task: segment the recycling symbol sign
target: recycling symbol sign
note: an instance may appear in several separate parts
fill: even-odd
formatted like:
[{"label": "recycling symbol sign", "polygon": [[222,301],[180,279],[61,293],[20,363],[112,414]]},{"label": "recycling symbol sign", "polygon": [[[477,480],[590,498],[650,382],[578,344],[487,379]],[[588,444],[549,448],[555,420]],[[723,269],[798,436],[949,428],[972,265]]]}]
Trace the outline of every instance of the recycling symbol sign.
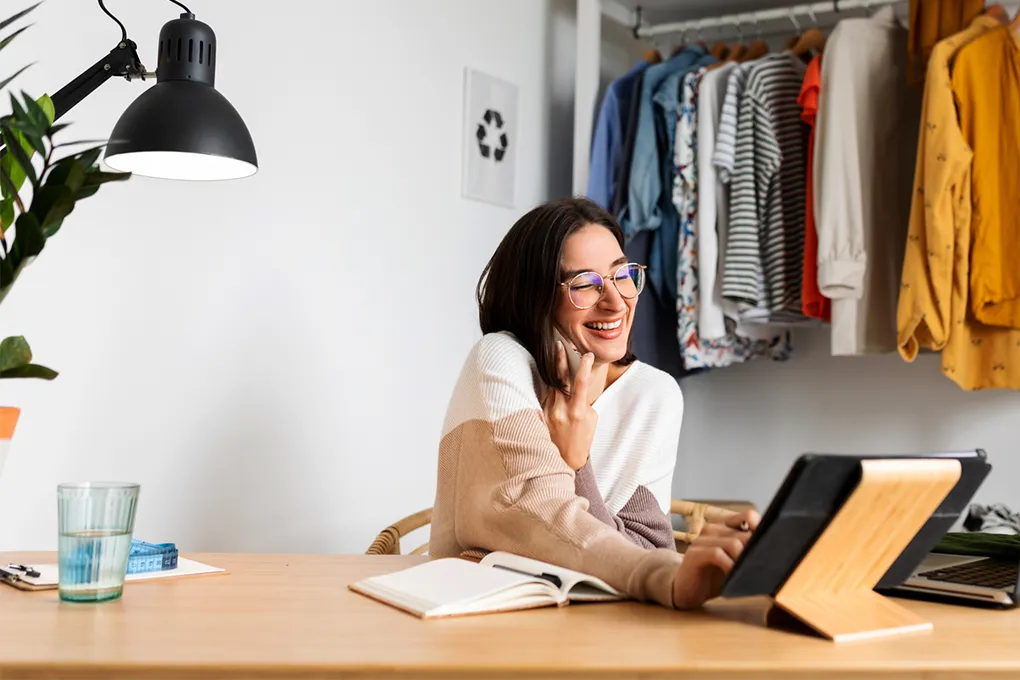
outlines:
[{"label": "recycling symbol sign", "polygon": [[479,151],[484,158],[491,158],[496,162],[503,161],[508,148],[508,136],[504,129],[504,119],[499,111],[492,109],[487,109],[477,126],[476,135]]}]

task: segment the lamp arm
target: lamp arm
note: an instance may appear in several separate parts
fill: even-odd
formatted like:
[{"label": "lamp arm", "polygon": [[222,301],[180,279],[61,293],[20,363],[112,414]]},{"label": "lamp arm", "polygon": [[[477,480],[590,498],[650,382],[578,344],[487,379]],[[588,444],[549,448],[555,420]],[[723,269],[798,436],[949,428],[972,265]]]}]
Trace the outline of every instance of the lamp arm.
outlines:
[{"label": "lamp arm", "polygon": [[148,73],[139,58],[136,44],[130,40],[123,40],[106,55],[58,91],[51,97],[54,107],[54,120],[59,119],[70,110],[112,77],[123,77],[129,80],[133,78],[144,78]]}]

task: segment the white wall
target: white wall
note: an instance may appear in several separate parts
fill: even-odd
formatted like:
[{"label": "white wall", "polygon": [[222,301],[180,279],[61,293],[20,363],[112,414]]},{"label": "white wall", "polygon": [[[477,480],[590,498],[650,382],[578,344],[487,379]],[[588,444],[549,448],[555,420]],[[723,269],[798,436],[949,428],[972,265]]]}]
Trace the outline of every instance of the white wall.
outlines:
[{"label": "white wall", "polygon": [[[0,311],[0,331],[28,336],[39,361],[62,371],[54,383],[3,381],[0,402],[24,409],[11,454],[0,478],[0,503],[19,512],[0,523],[0,549],[54,549],[56,542],[55,485],[63,480],[117,478],[142,483],[136,535],[150,541],[176,541],[184,550],[362,552],[385,524],[432,503],[439,432],[446,403],[464,356],[478,335],[473,290],[482,266],[514,219],[535,203],[570,191],[574,41],[572,0],[292,1],[283,6],[234,0],[192,0],[192,9],[219,35],[217,86],[243,114],[257,142],[261,171],[247,181],[209,185],[133,179],[81,204],[36,263],[21,278]],[[460,199],[462,82],[468,65],[519,85],[518,208],[506,209]],[[116,45],[120,33],[92,1],[49,0],[34,14],[35,25],[0,56],[0,74],[39,61],[16,85],[33,93],[55,90]],[[144,84],[111,81],[71,112],[69,137],[102,138]],[[158,31],[177,11],[169,2],[111,2],[152,69]]]},{"label": "white wall", "polygon": [[[483,263],[514,219],[536,202],[570,191],[574,38],[572,0],[470,0],[359,2],[291,1],[285,11],[253,10],[242,0],[194,1],[193,9],[219,33],[218,86],[243,113],[257,141],[262,169],[252,180],[217,185],[166,183],[140,178],[111,187],[81,204],[0,308],[0,335],[26,334],[39,360],[63,372],[53,383],[3,381],[0,402],[24,409],[12,452],[0,477],[0,504],[20,509],[16,520],[0,522],[0,550],[55,548],[55,485],[62,480],[110,478],[138,480],[144,489],[136,531],[145,540],[176,541],[184,550],[360,552],[387,522],[432,503],[437,437],[447,399],[464,355],[478,334],[472,290]],[[1020,394],[961,392],[938,372],[937,357],[925,356],[909,366],[896,357],[831,359],[825,331],[798,332],[795,357],[785,364],[753,363],[683,380],[686,410],[674,490],[679,497],[747,497],[763,507],[799,451],[901,451],[982,446],[997,466],[978,498],[1020,505],[1013,483],[1020,473],[1016,439]],[[465,65],[508,79],[521,87],[518,207],[512,211],[459,198],[461,90]],[[113,47],[119,34],[92,2],[49,0],[34,13],[36,25],[0,55],[0,74],[38,60],[16,85],[34,93],[55,90]],[[143,85],[110,81],[68,115],[70,137],[102,138]],[[160,25],[175,14],[171,5],[157,1],[114,6],[150,63]],[[603,81],[623,71],[641,51],[624,32],[604,25]]]},{"label": "white wall", "polygon": [[1020,393],[1005,391],[963,392],[939,372],[939,357],[931,353],[920,356],[912,363],[905,363],[897,354],[874,357],[831,357],[828,329],[799,330],[794,337],[795,355],[785,363],[758,361],[682,379],[681,384],[685,397],[685,414],[673,491],[678,497],[746,498],[764,509],[797,454],[807,451],[845,453],[899,453],[984,448],[994,468],[975,498],[976,502],[1002,502],[1020,511],[1020,493],[1015,482],[1020,478],[1020,449],[1017,436],[1020,419]]}]

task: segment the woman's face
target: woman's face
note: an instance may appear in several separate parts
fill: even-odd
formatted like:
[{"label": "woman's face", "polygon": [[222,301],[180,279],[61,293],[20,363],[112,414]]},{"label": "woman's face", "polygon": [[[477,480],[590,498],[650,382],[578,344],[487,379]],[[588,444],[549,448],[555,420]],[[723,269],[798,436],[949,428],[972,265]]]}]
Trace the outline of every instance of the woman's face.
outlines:
[{"label": "woman's face", "polygon": [[[591,308],[581,309],[571,301],[571,297],[585,306],[598,295],[597,290],[586,286],[587,279],[583,278],[574,287],[560,286],[555,314],[555,322],[568,338],[575,343],[582,352],[592,351],[596,363],[613,363],[626,355],[637,297],[624,298],[611,280],[619,268],[628,262],[612,232],[601,225],[590,224],[576,231],[568,237],[564,245],[561,258],[562,282],[571,282],[578,273],[595,272],[604,278],[603,295]],[[626,291],[626,281],[620,280],[620,284]]]}]

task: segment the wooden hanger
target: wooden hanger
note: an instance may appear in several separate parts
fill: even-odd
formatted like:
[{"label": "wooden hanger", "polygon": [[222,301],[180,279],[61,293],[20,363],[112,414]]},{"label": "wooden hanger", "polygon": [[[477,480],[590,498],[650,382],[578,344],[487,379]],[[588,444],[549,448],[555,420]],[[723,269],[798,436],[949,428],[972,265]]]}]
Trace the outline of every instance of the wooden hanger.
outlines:
[{"label": "wooden hanger", "polygon": [[754,60],[762,57],[769,53],[768,44],[761,40],[753,40],[748,46],[747,51],[744,56],[740,61],[743,62]]},{"label": "wooden hanger", "polygon": [[769,48],[767,44],[761,37],[761,31],[756,18],[754,24],[757,32],[758,38],[750,43],[744,56],[740,61],[744,62],[760,58],[768,54]]},{"label": "wooden hanger", "polygon": [[[994,18],[1004,25],[1009,24],[1010,22],[1009,16],[1002,4],[994,4],[985,8],[983,14],[990,16]],[[1020,17],[1020,12],[1018,12],[1018,17]]]},{"label": "wooden hanger", "polygon": [[[813,12],[808,9],[814,26],[803,32],[793,44],[788,44],[787,47],[794,55],[802,57],[811,53],[822,53],[826,42],[826,36],[817,27],[817,19]],[[799,25],[794,18],[791,9],[791,19],[799,30]]]},{"label": "wooden hanger", "polygon": [[654,48],[647,48],[642,57],[643,60],[653,64],[658,63],[662,61],[662,57],[658,49]]},{"label": "wooden hanger", "polygon": [[710,51],[711,53],[717,60],[724,60],[729,53],[729,46],[725,43],[720,41],[713,45]]},{"label": "wooden hanger", "polygon": [[810,28],[802,34],[798,40],[790,49],[796,56],[803,56],[812,52],[819,53],[823,51],[826,41],[826,36],[819,30],[815,28]]},{"label": "wooden hanger", "polygon": [[744,58],[748,50],[748,46],[745,44],[742,29],[738,21],[733,21],[738,34],[738,41],[734,43],[730,46],[730,50],[725,61],[732,62],[738,62]]}]

